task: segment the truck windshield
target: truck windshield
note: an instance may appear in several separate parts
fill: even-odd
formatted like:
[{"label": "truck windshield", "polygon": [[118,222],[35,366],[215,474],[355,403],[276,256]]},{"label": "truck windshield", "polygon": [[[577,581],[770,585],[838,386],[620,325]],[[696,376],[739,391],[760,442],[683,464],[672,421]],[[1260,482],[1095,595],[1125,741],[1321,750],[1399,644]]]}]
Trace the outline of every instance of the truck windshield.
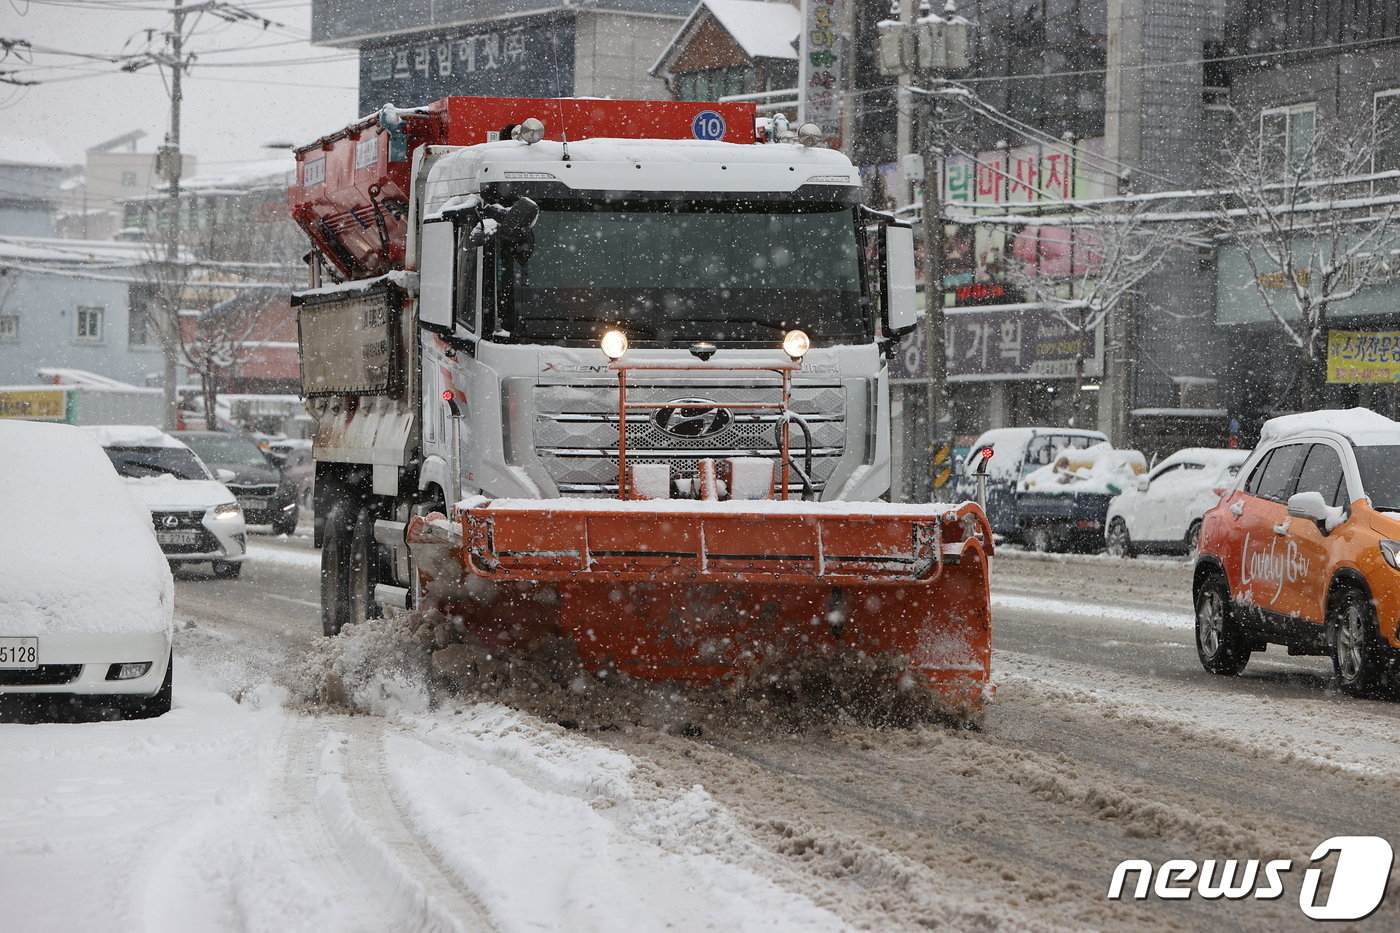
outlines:
[{"label": "truck windshield", "polygon": [[498,282],[506,290],[507,328],[517,340],[594,340],[609,327],[621,326],[633,341],[669,343],[697,341],[776,344],[787,330],[800,328],[822,344],[861,342],[871,339],[862,306],[860,258],[855,221],[850,206],[755,203],[736,205],[611,204],[602,209],[574,202],[544,203],[535,230],[535,250],[527,265],[508,264]]}]

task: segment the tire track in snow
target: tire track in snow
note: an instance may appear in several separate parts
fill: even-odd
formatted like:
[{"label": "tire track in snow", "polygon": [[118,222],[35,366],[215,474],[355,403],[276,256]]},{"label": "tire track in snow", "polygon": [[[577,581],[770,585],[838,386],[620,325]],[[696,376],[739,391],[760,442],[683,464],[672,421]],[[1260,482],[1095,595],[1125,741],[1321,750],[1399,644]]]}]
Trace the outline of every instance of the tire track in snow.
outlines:
[{"label": "tire track in snow", "polygon": [[358,864],[362,876],[399,910],[400,917],[391,928],[436,933],[475,933],[494,929],[481,905],[444,866],[430,846],[420,839],[398,806],[386,782],[384,758],[384,722],[374,717],[342,718],[328,735],[325,756],[328,766],[318,788],[318,809],[327,823],[334,826]]}]

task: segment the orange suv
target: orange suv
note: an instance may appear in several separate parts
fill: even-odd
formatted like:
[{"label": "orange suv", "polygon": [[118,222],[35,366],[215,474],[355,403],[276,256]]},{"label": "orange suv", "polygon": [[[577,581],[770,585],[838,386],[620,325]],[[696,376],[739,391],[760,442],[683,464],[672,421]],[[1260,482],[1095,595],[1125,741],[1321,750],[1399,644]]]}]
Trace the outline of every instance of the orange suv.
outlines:
[{"label": "orange suv", "polygon": [[1285,645],[1291,655],[1331,655],[1338,686],[1347,693],[1366,696],[1385,686],[1400,655],[1396,621],[1400,620],[1400,424],[1364,408],[1291,415],[1267,421],[1259,444],[1217,506],[1205,513],[1193,582],[1198,655],[1207,672],[1231,675],[1243,670],[1251,654],[1273,644]]}]

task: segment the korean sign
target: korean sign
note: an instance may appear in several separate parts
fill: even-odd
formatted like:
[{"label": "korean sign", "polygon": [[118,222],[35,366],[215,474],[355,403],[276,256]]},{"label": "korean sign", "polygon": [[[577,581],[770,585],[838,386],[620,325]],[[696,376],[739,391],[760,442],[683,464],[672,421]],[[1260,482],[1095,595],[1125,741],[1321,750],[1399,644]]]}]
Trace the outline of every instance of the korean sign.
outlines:
[{"label": "korean sign", "polygon": [[848,37],[844,34],[848,0],[803,0],[803,30],[800,43],[799,86],[801,105],[800,121],[816,123],[821,127],[831,148],[840,148],[841,139],[842,101],[844,90]]},{"label": "korean sign", "polygon": [[1341,331],[1332,330],[1328,333],[1327,354],[1327,382],[1332,383],[1400,383],[1400,332],[1393,331],[1381,332]]},{"label": "korean sign", "polygon": [[[1022,298],[1011,273],[1018,271],[1064,280],[1090,275],[1102,253],[1094,233],[1083,228],[1029,223],[1010,224],[974,223],[945,225],[943,284],[957,306],[1018,303]],[[946,206],[966,208],[978,216],[1024,213],[1070,200],[1101,197],[1108,191],[1111,178],[1101,160],[1102,139],[1029,146],[950,156],[942,162],[941,181]]]},{"label": "korean sign", "polygon": [[[1097,376],[1102,374],[1103,342],[1102,325],[1083,337],[1049,310],[1036,304],[992,309],[946,310],[944,328],[949,382],[1074,377],[1081,346],[1085,355],[1084,376]],[[896,382],[927,379],[923,328],[919,328],[903,339],[890,364],[890,378]]]},{"label": "korean sign", "polygon": [[472,96],[553,97],[573,94],[574,28],[571,18],[551,22],[513,20],[482,30],[450,32],[363,51],[360,64],[361,112],[375,111],[386,101],[424,103],[453,95]]}]

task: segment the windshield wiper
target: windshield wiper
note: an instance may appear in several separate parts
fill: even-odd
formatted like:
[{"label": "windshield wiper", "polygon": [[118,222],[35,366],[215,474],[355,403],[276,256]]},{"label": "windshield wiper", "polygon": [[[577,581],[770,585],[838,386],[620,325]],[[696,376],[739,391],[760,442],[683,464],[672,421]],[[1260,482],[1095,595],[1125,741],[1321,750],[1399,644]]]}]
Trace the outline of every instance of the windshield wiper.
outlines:
[{"label": "windshield wiper", "polygon": [[145,474],[136,474],[133,478],[140,478],[144,475],[172,475],[182,479],[187,479],[177,468],[149,463],[127,462],[124,466],[123,475],[133,476],[124,470],[142,470],[149,471]]},{"label": "windshield wiper", "polygon": [[733,318],[727,317],[715,323],[736,324],[751,324],[769,328],[776,331],[785,332],[791,330],[795,325],[784,323],[775,322],[769,319],[753,318]]}]

